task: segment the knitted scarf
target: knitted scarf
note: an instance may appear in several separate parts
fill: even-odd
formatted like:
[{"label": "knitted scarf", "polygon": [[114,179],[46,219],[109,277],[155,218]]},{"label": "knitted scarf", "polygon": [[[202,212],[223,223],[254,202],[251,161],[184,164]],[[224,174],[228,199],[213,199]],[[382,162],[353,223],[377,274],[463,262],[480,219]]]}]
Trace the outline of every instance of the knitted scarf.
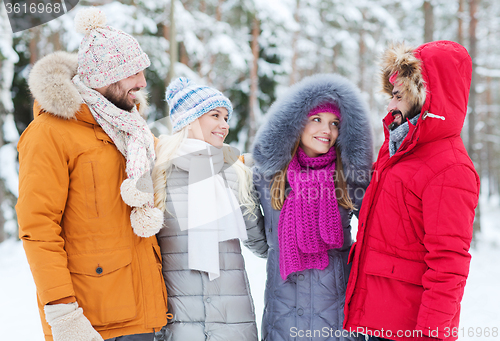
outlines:
[{"label": "knitted scarf", "polygon": [[[207,272],[211,281],[220,276],[219,253],[219,242],[238,238],[245,241],[247,237],[246,227],[239,202],[224,178],[222,170],[224,163],[223,149],[215,147],[203,141],[187,138],[177,151],[176,156],[172,161],[173,165],[189,173],[187,209],[187,221],[178,219],[181,230],[188,230],[188,265],[190,269]],[[186,203],[174,200],[173,203],[175,211],[184,212]]]},{"label": "knitted scarf", "polygon": [[154,207],[154,195],[152,178],[150,174],[155,161],[154,138],[145,121],[140,115],[136,107],[130,112],[118,108],[100,93],[84,85],[77,74],[72,81],[96,121],[113,141],[116,147],[126,159],[126,171],[128,178],[121,184],[121,195],[124,202],[133,208],[131,215],[131,224],[135,233],[142,237],[149,237],[154,235],[162,228],[163,216],[161,211]]},{"label": "knitted scarf", "polygon": [[280,256],[280,269],[281,277],[285,280],[290,273],[312,268],[323,270],[329,265],[327,250],[342,247],[344,240],[342,224],[335,193],[334,181],[336,153],[335,148],[331,148],[326,154],[313,158],[307,156],[300,146],[288,166],[287,177],[291,190],[285,201],[279,217],[278,227]]},{"label": "knitted scarf", "polygon": [[[408,120],[402,124],[395,129],[390,131],[389,144],[389,151],[391,158],[395,154],[408,134],[409,132],[409,125]],[[420,115],[420,114],[409,120],[413,125],[417,125],[416,124]]]}]

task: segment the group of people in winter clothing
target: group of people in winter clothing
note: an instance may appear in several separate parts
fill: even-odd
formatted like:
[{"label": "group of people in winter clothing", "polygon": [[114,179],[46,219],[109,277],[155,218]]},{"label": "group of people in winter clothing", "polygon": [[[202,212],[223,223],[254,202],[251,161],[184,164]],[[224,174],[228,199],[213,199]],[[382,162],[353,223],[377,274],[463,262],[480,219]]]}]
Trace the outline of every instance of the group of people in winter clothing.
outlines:
[{"label": "group of people in winter clothing", "polygon": [[[391,99],[384,123],[385,141],[374,164],[369,113],[358,89],[348,79],[334,73],[309,76],[293,86],[273,104],[256,136],[251,152],[243,155],[225,143],[233,108],[230,100],[219,91],[183,77],[173,80],[165,91],[173,134],[154,137],[142,116],[148,105],[141,90],[146,84],[143,72],[151,63],[134,38],[105,24],[105,17],[97,8],[81,10],[75,18],[77,29],[85,34],[77,55],[58,51],[39,60],[30,73],[29,86],[34,98],[34,119],[19,140],[20,192],[17,208],[20,234],[34,278],[45,339],[58,341],[259,340],[254,307],[239,241],[260,257],[267,258],[267,276],[261,337],[262,341],[308,340],[457,340],[460,305],[469,269],[473,219],[479,191],[479,178],[459,136],[466,114],[472,67],[468,52],[458,44],[447,41],[430,42],[414,49],[401,44],[389,47],[382,58],[382,87]],[[356,215],[359,221],[355,244],[351,232],[351,218]]]}]

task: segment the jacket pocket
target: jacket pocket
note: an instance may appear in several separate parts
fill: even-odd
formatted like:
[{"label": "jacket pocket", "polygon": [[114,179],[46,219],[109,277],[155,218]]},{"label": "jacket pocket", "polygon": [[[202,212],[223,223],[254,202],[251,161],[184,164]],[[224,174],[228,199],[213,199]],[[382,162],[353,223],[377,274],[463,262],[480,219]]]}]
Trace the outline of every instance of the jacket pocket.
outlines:
[{"label": "jacket pocket", "polygon": [[[152,244],[155,256],[156,262],[161,279],[165,277],[163,277],[162,266],[162,258],[160,246]],[[162,285],[162,292],[166,307],[167,305],[167,298],[168,298],[166,286],[163,282]]]},{"label": "jacket pocket", "polygon": [[100,326],[127,321],[132,319],[137,315],[136,307],[131,264],[132,260],[132,254],[130,248],[83,254],[68,255],[68,267],[70,271],[77,300],[83,310],[85,315],[94,326]]},{"label": "jacket pocket", "polygon": [[389,278],[422,286],[422,277],[428,267],[424,262],[414,261],[382,253],[375,250],[369,250],[366,256],[365,270],[367,274]]},{"label": "jacket pocket", "polygon": [[85,162],[82,166],[83,177],[85,189],[85,199],[87,211],[87,215],[89,219],[98,218],[99,216],[97,200],[98,195],[96,194],[97,188],[96,179],[97,171],[95,162]]}]

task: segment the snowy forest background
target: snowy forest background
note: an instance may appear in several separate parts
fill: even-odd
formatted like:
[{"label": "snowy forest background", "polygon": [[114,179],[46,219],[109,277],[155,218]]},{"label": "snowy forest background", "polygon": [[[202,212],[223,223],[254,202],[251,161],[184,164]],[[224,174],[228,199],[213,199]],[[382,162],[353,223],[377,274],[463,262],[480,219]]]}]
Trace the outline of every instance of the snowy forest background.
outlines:
[{"label": "snowy forest background", "polygon": [[[428,41],[445,39],[459,42],[467,48],[474,61],[474,73],[467,120],[462,134],[469,152],[481,177],[483,196],[492,198],[500,192],[500,43],[500,1],[495,0],[196,0],[151,0],[95,1],[83,0],[69,13],[46,24],[12,35],[4,5],[0,5],[0,127],[0,242],[10,237],[17,238],[17,225],[14,208],[18,193],[16,144],[20,135],[32,119],[32,100],[27,87],[27,78],[33,64],[42,57],[56,50],[76,51],[82,38],[73,28],[73,18],[81,6],[100,6],[107,16],[108,24],[135,35],[153,63],[146,73],[151,105],[148,121],[152,123],[164,117],[167,109],[163,93],[172,76],[183,75],[220,89],[234,102],[235,114],[227,141],[247,152],[253,137],[270,105],[284,89],[308,75],[325,72],[335,72],[345,76],[357,84],[370,107],[377,152],[382,140],[381,119],[386,113],[387,98],[379,92],[378,60],[383,50],[393,41],[403,41],[416,46]],[[476,219],[475,231],[480,231],[480,219]]]}]

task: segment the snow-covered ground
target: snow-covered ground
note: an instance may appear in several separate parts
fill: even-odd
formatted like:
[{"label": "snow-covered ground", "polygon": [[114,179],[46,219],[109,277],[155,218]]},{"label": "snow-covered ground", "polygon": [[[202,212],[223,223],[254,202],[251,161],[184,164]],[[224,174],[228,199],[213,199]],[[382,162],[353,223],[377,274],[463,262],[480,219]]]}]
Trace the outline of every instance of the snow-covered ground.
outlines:
[{"label": "snow-covered ground", "polygon": [[[500,339],[500,208],[499,199],[495,198],[489,202],[485,200],[481,200],[482,218],[481,216],[482,232],[478,236],[476,245],[471,251],[472,257],[469,277],[466,285],[462,305],[461,320],[459,332],[460,339],[469,340]],[[489,337],[486,335],[489,331]]]},{"label": "snow-covered ground", "polygon": [[[459,340],[481,340],[500,339],[500,210],[499,199],[495,199],[488,202],[482,201],[482,231],[475,246],[471,251],[472,257],[470,274],[465,290],[462,306],[460,329],[458,331]],[[0,340],[33,341],[44,341],[36,303],[35,287],[20,241],[8,240],[0,244]],[[263,308],[263,294],[265,286],[265,260],[259,259],[244,249],[244,254],[252,292],[254,298],[259,327]]]},{"label": "snow-covered ground", "polygon": [[44,339],[39,315],[38,311],[35,287],[31,273],[20,241],[8,240],[0,244],[0,340],[11,341],[15,340],[24,341],[43,341]]}]

